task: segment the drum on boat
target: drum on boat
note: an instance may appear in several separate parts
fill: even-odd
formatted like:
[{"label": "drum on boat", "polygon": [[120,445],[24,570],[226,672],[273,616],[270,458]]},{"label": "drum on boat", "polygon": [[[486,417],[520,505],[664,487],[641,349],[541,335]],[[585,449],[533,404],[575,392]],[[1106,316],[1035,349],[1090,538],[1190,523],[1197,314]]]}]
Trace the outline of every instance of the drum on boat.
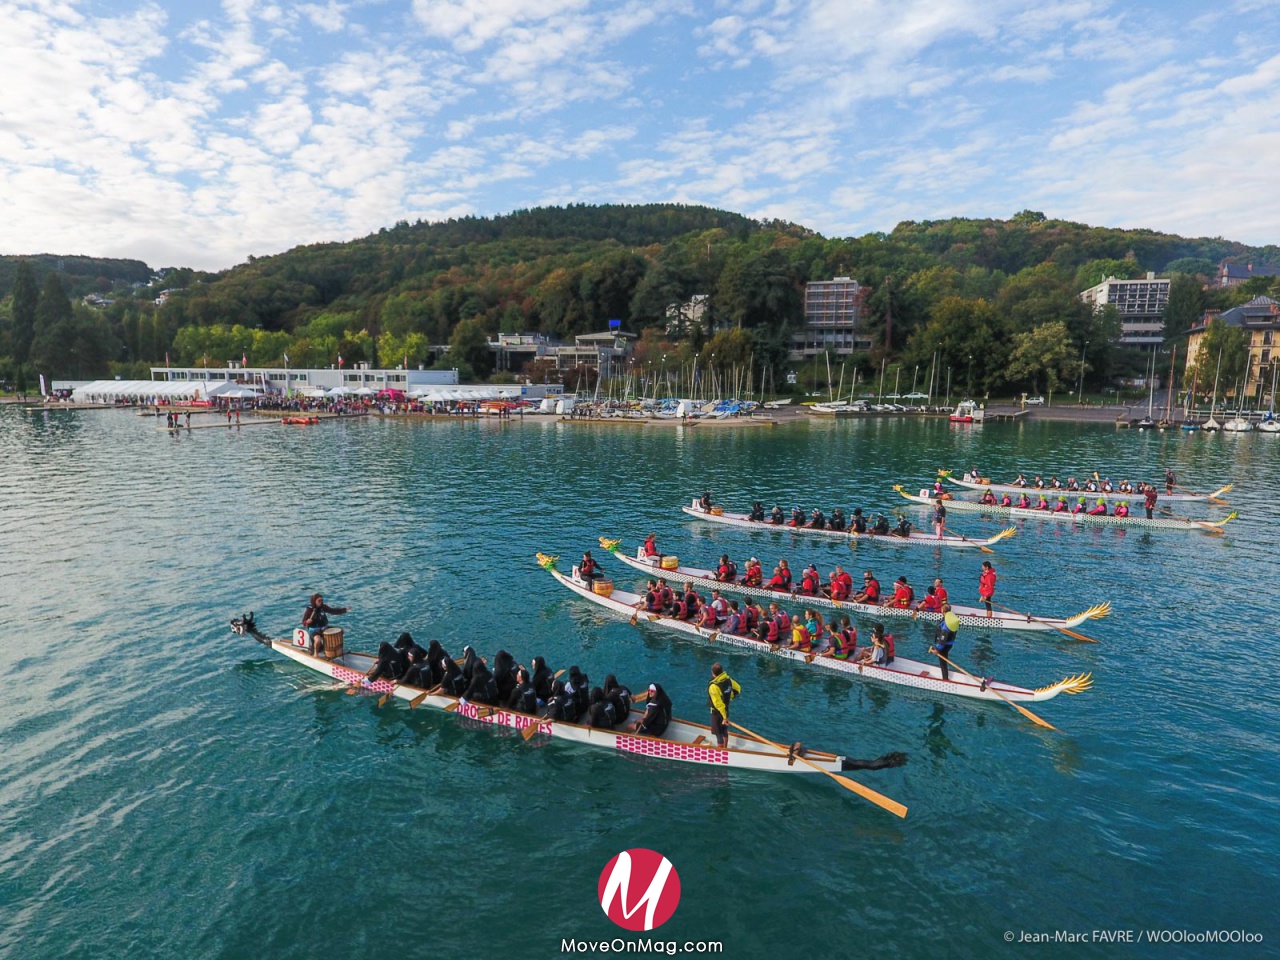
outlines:
[{"label": "drum on boat", "polygon": [[596,578],[591,581],[592,591],[596,594],[605,597],[611,597],[614,588],[612,579]]},{"label": "drum on boat", "polygon": [[331,626],[325,628],[322,633],[323,641],[323,654],[326,659],[334,660],[342,657],[344,652],[343,645],[344,630],[340,627]]},{"label": "drum on boat", "polygon": [[661,558],[660,564],[662,569],[667,570],[676,570],[679,566],[678,556],[672,555],[666,555]]}]

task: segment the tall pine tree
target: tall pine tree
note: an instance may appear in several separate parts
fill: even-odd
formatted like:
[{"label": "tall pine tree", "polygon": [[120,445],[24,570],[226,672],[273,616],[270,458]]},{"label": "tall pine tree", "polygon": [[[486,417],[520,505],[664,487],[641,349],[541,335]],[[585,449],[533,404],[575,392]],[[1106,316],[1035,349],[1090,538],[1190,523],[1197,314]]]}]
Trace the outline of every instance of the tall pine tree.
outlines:
[{"label": "tall pine tree", "polygon": [[72,306],[62,285],[56,274],[50,273],[41,292],[35,315],[35,334],[31,345],[30,358],[37,371],[50,378],[68,373],[72,365],[72,349],[75,336]]},{"label": "tall pine tree", "polygon": [[29,263],[22,259],[17,266],[12,301],[12,341],[14,361],[20,365],[26,362],[29,357],[35,333],[36,314],[39,297],[39,290]]}]

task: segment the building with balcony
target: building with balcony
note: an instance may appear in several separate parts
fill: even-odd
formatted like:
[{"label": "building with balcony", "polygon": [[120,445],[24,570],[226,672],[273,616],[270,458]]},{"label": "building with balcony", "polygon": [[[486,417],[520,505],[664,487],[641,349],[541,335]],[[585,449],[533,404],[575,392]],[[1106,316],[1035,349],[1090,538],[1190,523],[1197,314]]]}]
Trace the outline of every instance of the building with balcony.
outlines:
[{"label": "building with balcony", "polygon": [[849,277],[839,277],[826,281],[813,281],[806,284],[804,299],[804,325],[793,334],[789,356],[793,361],[811,358],[827,351],[841,357],[870,350],[873,344],[872,338],[862,329],[865,302],[868,289]]},{"label": "building with balcony", "polygon": [[1243,398],[1261,403],[1269,399],[1273,364],[1280,363],[1280,303],[1270,297],[1260,296],[1242,305],[1220,313],[1213,311],[1207,312],[1198,324],[1188,332],[1188,343],[1184,371],[1189,370],[1196,362],[1204,336],[1213,320],[1219,319],[1228,325],[1242,328],[1247,333],[1249,358],[1247,379],[1243,389]]},{"label": "building with balcony", "polygon": [[1115,306],[1120,316],[1121,330],[1120,344],[1145,347],[1153,350],[1163,343],[1163,314],[1168,302],[1171,281],[1167,278],[1157,279],[1153,272],[1148,272],[1142,280],[1123,280],[1110,276],[1100,283],[1080,293],[1081,300],[1093,306],[1095,313],[1107,304]]},{"label": "building with balcony", "polygon": [[1225,288],[1229,288],[1238,286],[1255,276],[1261,276],[1274,277],[1280,275],[1280,269],[1264,265],[1228,263],[1224,261],[1220,264],[1217,276],[1218,286]]}]

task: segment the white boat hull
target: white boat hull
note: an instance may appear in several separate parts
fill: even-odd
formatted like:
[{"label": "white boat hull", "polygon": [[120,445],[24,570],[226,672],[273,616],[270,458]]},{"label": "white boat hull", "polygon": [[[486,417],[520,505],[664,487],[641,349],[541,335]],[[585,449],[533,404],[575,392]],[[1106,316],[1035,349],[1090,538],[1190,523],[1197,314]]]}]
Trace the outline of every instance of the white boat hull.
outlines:
[{"label": "white boat hull", "polygon": [[[938,624],[943,620],[942,614],[896,607],[832,600],[825,597],[803,595],[718,581],[711,570],[680,566],[673,569],[663,569],[657,558],[631,557],[615,548],[612,554],[623,562],[647,575],[724,590],[750,597],[779,602],[790,600],[806,606],[818,606],[877,620],[896,619]],[[1042,618],[996,611],[989,618],[984,608],[950,604],[961,625],[979,630],[1052,631],[1076,627],[1088,620],[1105,616],[1110,612],[1110,603],[1103,603],[1071,618]]]},{"label": "white boat hull", "polygon": [[908,537],[893,535],[858,534],[848,531],[838,531],[808,527],[794,527],[787,524],[776,525],[767,521],[761,522],[750,520],[747,515],[730,513],[715,514],[704,510],[696,500],[689,506],[682,507],[683,512],[702,520],[759,531],[787,532],[836,538],[856,543],[869,542],[894,546],[914,546],[968,548],[990,547],[1017,532],[1011,527],[990,538],[982,539],[973,539],[961,536],[945,535],[941,538],[928,533],[915,531]]},{"label": "white boat hull", "polygon": [[[1195,531],[1217,534],[1223,533],[1222,527],[1237,516],[1234,511],[1221,521],[1200,521],[1165,518],[1148,519],[1134,516],[1118,517],[1108,514],[1090,515],[1086,513],[1056,513],[1050,510],[1040,510],[988,505],[973,501],[952,499],[943,501],[948,510],[976,512],[1015,519],[1050,520],[1069,523],[1122,526],[1155,529]],[[931,508],[934,502],[927,496],[906,493],[899,484],[895,489],[906,499]]]},{"label": "white boat hull", "polygon": [[[709,727],[673,718],[661,738],[615,730],[595,728],[559,721],[554,722],[515,711],[469,703],[459,705],[459,698],[385,680],[370,682],[365,675],[377,659],[369,654],[347,652],[333,660],[315,656],[287,640],[259,637],[260,641],[276,652],[313,671],[357,688],[411,702],[426,694],[417,705],[448,711],[477,722],[520,730],[537,725],[539,733],[591,747],[685,763],[773,773],[816,773],[821,772],[791,756],[788,750],[732,733],[725,748],[716,747]],[[858,768],[860,762],[827,752],[805,750],[804,757],[826,771],[836,773]],[[634,710],[633,720],[641,714]]]},{"label": "white boat hull", "polygon": [[[944,483],[948,483],[974,490],[1018,495],[1025,491],[1030,497],[1037,497],[1042,493],[1052,501],[1056,501],[1059,496],[1066,496],[1070,501],[1082,495],[1095,502],[1099,497],[1109,500],[1124,500],[1132,502],[1140,500],[1142,495],[1137,493],[1100,492],[1047,487],[1039,489],[1032,486],[1020,487],[1015,485],[977,482],[957,477],[952,472],[939,470],[939,475]],[[1209,494],[1201,494],[1177,492],[1170,494],[1160,491],[1159,496],[1162,501],[1182,501],[1201,502],[1218,498],[1231,490],[1233,485],[1229,484]]]},{"label": "white boat hull", "polygon": [[755,639],[716,631],[704,631],[691,622],[649,613],[638,613],[636,604],[642,599],[637,595],[615,589],[609,598],[594,593],[577,575],[567,576],[547,565],[548,572],[559,582],[573,592],[624,619],[638,614],[638,622],[651,622],[695,639],[707,646],[734,648],[777,659],[788,661],[804,669],[814,668],[844,676],[852,680],[866,680],[980,700],[999,702],[1002,698],[1019,703],[1037,702],[1051,699],[1062,692],[1073,693],[1089,688],[1089,675],[1071,678],[1052,685],[1033,690],[994,680],[974,680],[954,670],[945,681],[938,666],[897,656],[888,666],[856,663],[828,656],[808,654],[782,646],[774,647]]}]

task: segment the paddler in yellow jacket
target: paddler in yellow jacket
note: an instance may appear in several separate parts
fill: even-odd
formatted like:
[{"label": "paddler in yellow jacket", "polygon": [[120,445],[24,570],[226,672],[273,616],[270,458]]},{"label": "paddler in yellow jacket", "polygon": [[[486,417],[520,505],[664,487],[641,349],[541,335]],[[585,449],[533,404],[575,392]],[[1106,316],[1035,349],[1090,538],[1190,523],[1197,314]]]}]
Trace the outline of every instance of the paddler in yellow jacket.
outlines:
[{"label": "paddler in yellow jacket", "polygon": [[719,747],[727,747],[729,705],[731,701],[741,694],[741,686],[723,670],[722,664],[716,662],[711,669],[712,675],[708,690],[711,720],[710,727]]}]

